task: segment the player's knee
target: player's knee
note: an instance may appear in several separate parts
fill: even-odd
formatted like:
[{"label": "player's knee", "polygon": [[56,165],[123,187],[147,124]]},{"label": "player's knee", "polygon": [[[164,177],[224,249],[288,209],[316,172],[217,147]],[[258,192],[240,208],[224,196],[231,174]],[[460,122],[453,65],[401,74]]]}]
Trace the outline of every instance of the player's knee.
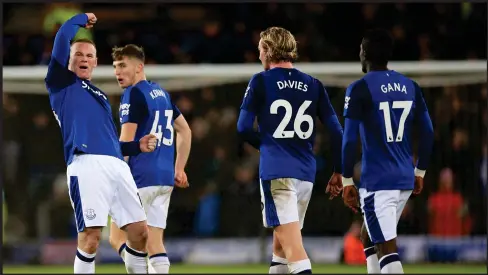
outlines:
[{"label": "player's knee", "polygon": [[164,230],[160,228],[157,228],[149,226],[148,227],[147,249],[150,255],[164,252],[164,248],[163,244],[164,238],[164,233],[163,235]]},{"label": "player's knee", "polygon": [[100,242],[101,236],[101,228],[86,228],[83,232],[79,233],[78,238],[78,247],[85,252],[91,254],[96,253],[97,250]]},{"label": "player's knee", "polygon": [[148,236],[148,230],[147,226],[145,222],[137,222],[126,226],[127,233],[128,235],[128,239],[131,243],[135,243],[146,244]]}]

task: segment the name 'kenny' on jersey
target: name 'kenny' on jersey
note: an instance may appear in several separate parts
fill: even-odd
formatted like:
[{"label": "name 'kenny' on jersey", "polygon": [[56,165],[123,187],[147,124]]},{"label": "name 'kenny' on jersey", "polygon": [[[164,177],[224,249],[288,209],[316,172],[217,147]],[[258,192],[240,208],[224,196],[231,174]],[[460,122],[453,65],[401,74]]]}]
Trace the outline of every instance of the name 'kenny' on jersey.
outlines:
[{"label": "name 'kenny' on jersey", "polygon": [[154,152],[130,157],[128,163],[138,188],[161,185],[174,186],[174,159],[175,155],[174,136],[174,121],[181,113],[177,107],[171,102],[170,95],[156,83],[143,80],[132,86],[126,88],[122,97],[119,111],[120,123],[136,123],[138,126],[136,132],[135,141],[150,133],[156,135],[158,139],[157,146]]},{"label": "name 'kenny' on jersey", "polygon": [[312,77],[293,68],[273,68],[253,76],[246,91],[241,108],[245,110],[256,114],[261,138],[260,153],[260,179],[265,180],[270,180],[278,178],[294,178],[306,181],[315,182],[316,162],[312,151],[315,137],[315,116],[326,117],[334,113],[325,90],[321,82]]},{"label": "name 'kenny' on jersey", "polygon": [[413,190],[414,178],[414,166],[411,142],[413,122],[416,115],[425,112],[427,108],[419,86],[414,81],[395,71],[389,70],[387,71],[372,71],[368,73],[361,79],[350,85],[346,91],[346,96],[344,110],[344,117],[361,121],[360,129],[362,148],[362,162],[361,185],[369,191],[384,190]]}]

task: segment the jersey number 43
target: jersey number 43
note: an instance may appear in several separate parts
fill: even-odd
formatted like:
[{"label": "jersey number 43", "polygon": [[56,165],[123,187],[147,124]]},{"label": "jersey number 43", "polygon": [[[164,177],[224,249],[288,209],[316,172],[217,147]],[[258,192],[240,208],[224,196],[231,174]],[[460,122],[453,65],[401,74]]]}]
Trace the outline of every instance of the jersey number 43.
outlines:
[{"label": "jersey number 43", "polygon": [[[401,142],[403,139],[405,122],[410,112],[412,105],[413,101],[392,101],[392,109],[403,109],[400,119],[398,127],[398,131],[395,140],[395,142]],[[394,142],[391,118],[390,111],[390,106],[389,102],[385,101],[386,102],[380,102],[379,109],[383,111],[385,127],[387,142]]]},{"label": "jersey number 43", "polygon": [[[312,135],[314,127],[314,121],[312,117],[304,113],[313,101],[306,100],[302,103],[298,110],[293,123],[293,130],[284,130],[290,122],[292,118],[293,112],[293,108],[289,101],[282,99],[278,99],[273,102],[270,107],[270,114],[278,114],[278,110],[281,106],[285,109],[285,113],[283,118],[273,134],[273,138],[282,139],[292,138],[296,135],[301,139],[308,139]],[[308,128],[306,132],[301,131],[301,126],[304,122],[308,124]]]},{"label": "jersey number 43", "polygon": [[165,110],[164,114],[166,118],[166,129],[170,131],[170,138],[167,138],[163,136],[162,127],[162,125],[158,125],[159,121],[160,113],[160,111],[156,111],[154,119],[150,133],[155,135],[156,136],[158,141],[157,146],[161,146],[161,142],[165,145],[170,147],[173,143],[174,136],[174,132],[172,124],[173,110]]}]

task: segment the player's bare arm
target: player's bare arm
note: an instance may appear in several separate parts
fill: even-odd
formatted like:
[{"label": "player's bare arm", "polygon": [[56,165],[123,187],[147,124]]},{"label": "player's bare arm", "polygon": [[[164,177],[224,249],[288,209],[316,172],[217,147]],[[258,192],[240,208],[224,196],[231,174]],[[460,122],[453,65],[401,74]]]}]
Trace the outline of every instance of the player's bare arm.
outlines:
[{"label": "player's bare arm", "polygon": [[184,170],[190,153],[191,147],[191,130],[186,120],[183,115],[179,115],[174,122],[174,128],[177,134],[176,139],[176,147],[177,155],[175,165],[175,186],[182,188],[187,188],[189,185],[188,181],[187,176]]},{"label": "player's bare arm", "polygon": [[128,122],[129,123],[124,123],[121,127],[120,141],[125,142],[129,142],[134,140],[138,126],[136,123],[132,123]]}]

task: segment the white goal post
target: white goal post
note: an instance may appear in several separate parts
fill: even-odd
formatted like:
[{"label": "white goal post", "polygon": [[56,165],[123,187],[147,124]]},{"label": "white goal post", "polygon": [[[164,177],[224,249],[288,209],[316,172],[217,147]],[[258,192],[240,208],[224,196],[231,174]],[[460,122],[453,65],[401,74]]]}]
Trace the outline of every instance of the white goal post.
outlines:
[{"label": "white goal post", "polygon": [[[148,79],[158,82],[169,91],[179,91],[233,83],[246,83],[253,74],[262,71],[262,66],[258,64],[186,64],[184,65],[145,65],[145,71]],[[424,87],[429,87],[487,83],[487,60],[464,60],[462,61],[426,61],[390,62],[388,67],[411,77]],[[44,82],[47,70],[47,66],[3,66],[3,92],[8,93],[33,94],[47,94]],[[326,86],[345,87],[363,75],[360,62],[325,62],[321,63],[297,63],[293,65],[298,69],[315,77],[322,81]],[[95,68],[93,81],[101,90],[110,95],[121,94],[121,90],[117,84],[112,66],[105,65]]]}]

